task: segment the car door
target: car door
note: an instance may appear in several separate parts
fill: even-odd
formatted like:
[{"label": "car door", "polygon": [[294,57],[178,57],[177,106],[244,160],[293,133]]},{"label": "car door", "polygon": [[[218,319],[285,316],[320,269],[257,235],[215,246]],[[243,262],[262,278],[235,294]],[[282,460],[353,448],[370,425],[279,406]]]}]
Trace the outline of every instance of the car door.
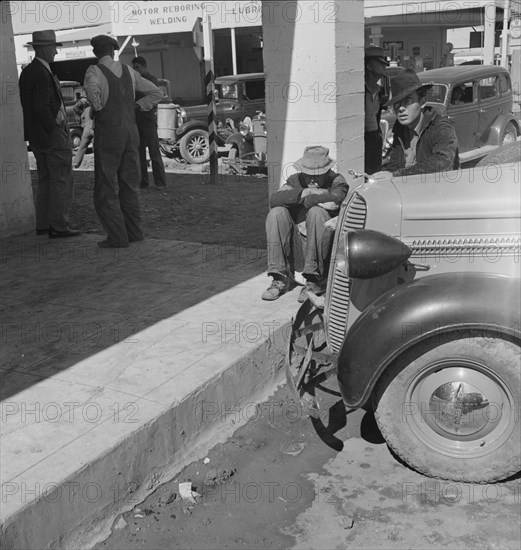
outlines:
[{"label": "car door", "polygon": [[479,117],[478,112],[478,101],[476,95],[477,85],[472,81],[467,81],[458,83],[450,89],[447,105],[447,116],[454,126],[458,140],[459,150],[460,154],[471,150],[476,147]]},{"label": "car door", "polygon": [[497,75],[480,78],[478,84],[478,111],[479,115],[477,137],[477,146],[481,146],[486,144],[490,134],[490,130],[494,122],[500,113],[501,105],[499,98]]}]

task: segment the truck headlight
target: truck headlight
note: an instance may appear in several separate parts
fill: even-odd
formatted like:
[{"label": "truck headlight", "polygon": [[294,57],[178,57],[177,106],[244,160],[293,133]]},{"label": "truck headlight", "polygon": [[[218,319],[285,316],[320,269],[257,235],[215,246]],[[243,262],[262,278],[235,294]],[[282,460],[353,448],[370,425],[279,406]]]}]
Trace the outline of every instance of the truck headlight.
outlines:
[{"label": "truck headlight", "polygon": [[347,277],[355,279],[369,279],[387,274],[408,260],[412,253],[411,249],[398,239],[374,230],[358,230],[347,232],[337,250],[337,266]]},{"label": "truck headlight", "polygon": [[182,124],[187,121],[187,114],[184,108],[180,108],[179,111],[179,118],[180,124]]}]

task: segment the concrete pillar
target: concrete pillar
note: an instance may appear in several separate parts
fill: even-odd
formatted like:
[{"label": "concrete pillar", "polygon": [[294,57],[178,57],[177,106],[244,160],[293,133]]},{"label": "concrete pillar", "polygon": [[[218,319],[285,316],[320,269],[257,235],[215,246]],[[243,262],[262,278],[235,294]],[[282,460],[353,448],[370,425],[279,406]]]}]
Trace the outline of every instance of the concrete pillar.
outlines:
[{"label": "concrete pillar", "polygon": [[30,173],[28,163],[28,156],[26,143],[23,138],[23,118],[20,100],[11,14],[11,9],[5,5],[10,2],[5,2],[2,11],[2,19],[0,25],[0,64],[2,68],[2,81],[0,111],[0,150],[1,168],[0,191],[0,238],[2,238],[35,230],[35,215]]},{"label": "concrete pillar", "polygon": [[295,170],[291,164],[301,157],[306,146],[320,144],[329,148],[331,156],[337,160],[337,170],[345,175],[349,169],[363,170],[363,130],[364,108],[363,62],[364,30],[363,3],[357,0],[324,3],[300,1],[263,2],[264,67],[266,74],[266,108],[268,135],[268,170],[270,194]]},{"label": "concrete pillar", "polygon": [[496,8],[495,3],[487,3],[484,8],[484,37],[483,60],[484,65],[490,65],[494,64],[495,37]]}]

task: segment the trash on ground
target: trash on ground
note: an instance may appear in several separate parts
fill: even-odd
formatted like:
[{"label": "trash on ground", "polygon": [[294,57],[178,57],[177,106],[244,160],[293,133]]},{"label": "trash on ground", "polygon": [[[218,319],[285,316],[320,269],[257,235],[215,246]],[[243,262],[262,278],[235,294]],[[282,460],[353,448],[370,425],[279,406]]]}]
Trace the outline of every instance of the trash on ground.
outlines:
[{"label": "trash on ground", "polygon": [[192,482],[184,482],[179,484],[179,493],[183,501],[184,501],[190,504],[196,504],[196,501],[194,497],[201,496],[196,492],[192,491]]},{"label": "trash on ground", "polygon": [[205,482],[206,485],[215,485],[224,482],[233,476],[237,472],[236,468],[233,468],[220,470],[213,468],[207,471]]},{"label": "trash on ground", "polygon": [[114,526],[114,530],[120,530],[128,526],[128,524],[122,516],[119,516],[118,520],[115,522]]},{"label": "trash on ground", "polygon": [[350,529],[352,528],[354,524],[354,520],[350,517],[346,516],[344,516],[340,519],[339,524],[345,529]]},{"label": "trash on ground", "polygon": [[284,442],[280,449],[282,453],[295,456],[301,453],[307,444],[303,442],[294,442],[288,441],[290,442]]}]

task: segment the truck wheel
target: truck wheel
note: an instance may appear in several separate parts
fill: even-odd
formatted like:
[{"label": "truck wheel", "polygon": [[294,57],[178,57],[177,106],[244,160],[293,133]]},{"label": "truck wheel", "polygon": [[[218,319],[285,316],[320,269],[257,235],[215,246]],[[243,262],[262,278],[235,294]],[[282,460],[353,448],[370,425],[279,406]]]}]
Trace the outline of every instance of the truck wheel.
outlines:
[{"label": "truck wheel", "polygon": [[520,346],[502,338],[439,336],[417,346],[403,355],[382,375],[375,392],[375,416],[382,434],[390,448],[413,468],[429,476],[465,482],[488,483],[509,477],[521,470],[521,432],[518,425],[521,390],[520,359]]},{"label": "truck wheel", "polygon": [[210,156],[209,147],[208,133],[201,129],[195,129],[188,132],[181,138],[179,146],[181,155],[189,164],[200,164],[208,161]]},{"label": "truck wheel", "polygon": [[504,145],[515,142],[517,139],[517,131],[513,123],[511,122],[509,123],[508,123],[503,132],[502,136],[501,145]]}]

